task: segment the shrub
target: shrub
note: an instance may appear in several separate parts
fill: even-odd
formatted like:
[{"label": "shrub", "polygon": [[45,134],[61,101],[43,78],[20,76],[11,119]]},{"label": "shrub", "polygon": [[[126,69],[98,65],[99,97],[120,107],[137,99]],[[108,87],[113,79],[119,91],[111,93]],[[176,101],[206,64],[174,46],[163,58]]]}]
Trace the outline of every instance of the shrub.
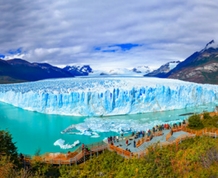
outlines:
[{"label": "shrub", "polygon": [[203,114],[203,118],[206,120],[212,119],[212,118],[208,112],[206,112]]},{"label": "shrub", "polygon": [[189,117],[188,122],[189,122],[188,126],[189,128],[198,130],[204,128],[204,126],[200,118],[200,115],[193,115]]},{"label": "shrub", "polygon": [[18,162],[18,158],[17,147],[16,147],[14,142],[12,142],[12,137],[10,133],[8,131],[0,130],[0,158],[5,155],[6,156],[10,158],[10,161],[12,161],[16,163]]}]

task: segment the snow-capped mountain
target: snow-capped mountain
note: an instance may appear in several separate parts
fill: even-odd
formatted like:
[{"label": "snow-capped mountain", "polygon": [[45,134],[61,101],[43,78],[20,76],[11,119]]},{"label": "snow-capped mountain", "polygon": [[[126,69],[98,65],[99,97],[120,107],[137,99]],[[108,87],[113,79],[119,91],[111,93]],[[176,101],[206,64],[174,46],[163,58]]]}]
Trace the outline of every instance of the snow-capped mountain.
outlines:
[{"label": "snow-capped mountain", "polygon": [[161,66],[161,67],[156,70],[153,70],[155,71],[149,73],[144,76],[149,77],[157,77],[164,78],[166,74],[176,67],[180,62],[181,61],[173,61],[169,62]]},{"label": "snow-capped mountain", "polygon": [[78,66],[74,65],[76,66],[67,66],[62,69],[66,71],[67,71],[73,75],[76,76],[86,76],[93,72],[92,68],[88,65],[81,65],[83,66],[77,65]]},{"label": "snow-capped mountain", "polygon": [[183,61],[181,62],[177,61],[168,63],[162,66],[158,69],[144,76],[152,77],[169,78],[170,78],[199,83],[218,84],[218,44],[213,40],[211,40],[211,41],[207,43],[203,49],[195,52]]},{"label": "snow-capped mountain", "polygon": [[203,83],[218,84],[218,44],[213,40],[212,40],[206,44],[204,48],[200,51],[195,52],[179,64],[172,70],[166,75],[166,77],[188,81],[200,83]]},{"label": "snow-capped mountain", "polygon": [[151,72],[151,69],[147,66],[139,66],[137,67],[132,69],[133,72],[137,73],[141,73],[145,75],[146,74]]},{"label": "snow-capped mountain", "polygon": [[109,75],[124,76],[142,76],[150,72],[151,71],[149,67],[147,66],[139,66],[137,67],[132,69],[122,68],[118,68],[112,69],[108,71],[103,71],[99,74],[102,75]]},{"label": "snow-capped mountain", "polygon": [[16,59],[6,60],[1,60],[0,58],[0,83],[22,82],[27,81],[33,81],[51,78],[58,78],[71,77],[75,76],[57,67],[51,65],[47,63],[31,63],[25,60],[14,58]]}]

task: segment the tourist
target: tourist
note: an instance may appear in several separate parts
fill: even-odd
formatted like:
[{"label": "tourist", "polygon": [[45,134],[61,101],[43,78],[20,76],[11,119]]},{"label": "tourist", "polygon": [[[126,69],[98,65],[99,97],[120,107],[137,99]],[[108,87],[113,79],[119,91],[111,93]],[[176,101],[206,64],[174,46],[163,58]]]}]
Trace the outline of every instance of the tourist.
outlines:
[{"label": "tourist", "polygon": [[136,141],[134,139],[134,147],[136,147]]},{"label": "tourist", "polygon": [[155,132],[155,127],[152,128],[153,132],[154,134]]},{"label": "tourist", "polygon": [[162,131],[162,125],[159,126],[159,131]]},{"label": "tourist", "polygon": [[146,136],[145,135],[145,132],[143,130],[142,132],[142,137]]},{"label": "tourist", "polygon": [[113,141],[115,144],[115,136],[113,136]]},{"label": "tourist", "polygon": [[123,133],[121,133],[121,138],[123,141]]},{"label": "tourist", "polygon": [[148,137],[149,137],[151,133],[150,128],[148,131]]},{"label": "tourist", "polygon": [[128,138],[126,141],[126,146],[128,146]]},{"label": "tourist", "polygon": [[157,124],[156,127],[155,131],[157,132],[159,130],[159,126]]},{"label": "tourist", "polygon": [[85,148],[85,145],[83,143],[82,145],[82,150],[86,149]]},{"label": "tourist", "polygon": [[117,142],[119,142],[119,137],[117,135],[116,138]]},{"label": "tourist", "polygon": [[112,143],[111,142],[110,137],[106,138],[108,139],[108,144]]}]

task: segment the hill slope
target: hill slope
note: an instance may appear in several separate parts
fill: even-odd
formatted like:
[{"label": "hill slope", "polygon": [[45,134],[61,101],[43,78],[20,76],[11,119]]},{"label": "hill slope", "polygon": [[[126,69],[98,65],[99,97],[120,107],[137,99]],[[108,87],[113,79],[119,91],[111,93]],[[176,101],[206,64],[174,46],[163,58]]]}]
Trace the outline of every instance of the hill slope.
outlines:
[{"label": "hill slope", "polygon": [[0,82],[3,83],[11,83],[25,81],[33,81],[51,78],[73,77],[73,75],[68,72],[57,67],[51,66],[50,64],[44,63],[31,63],[21,59],[13,59],[11,60],[0,60]]},{"label": "hill slope", "polygon": [[159,68],[158,69],[151,72],[143,76],[150,77],[154,77],[165,78],[167,73],[177,66],[180,62],[181,61],[172,61],[170,62],[169,62],[163,65]]},{"label": "hill slope", "polygon": [[179,64],[172,70],[168,73],[167,73],[166,77],[176,79],[200,83],[218,84],[218,48],[210,48],[197,52],[194,53],[184,61]]}]

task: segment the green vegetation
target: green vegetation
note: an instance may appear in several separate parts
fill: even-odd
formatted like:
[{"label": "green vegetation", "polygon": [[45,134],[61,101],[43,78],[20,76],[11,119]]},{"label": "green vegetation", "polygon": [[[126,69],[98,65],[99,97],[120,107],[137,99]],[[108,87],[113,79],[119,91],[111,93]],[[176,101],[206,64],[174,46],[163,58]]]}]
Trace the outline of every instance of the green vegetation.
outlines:
[{"label": "green vegetation", "polygon": [[[17,153],[11,135],[6,131],[0,131],[1,135],[0,140],[5,146],[0,146],[0,152],[5,154],[0,155],[0,177],[11,177],[15,178],[22,177],[43,177],[78,178],[85,178],[101,177],[105,178],[112,177],[120,178],[127,177],[143,178],[150,177],[211,177],[218,177],[218,172],[217,168],[218,164],[218,139],[204,136],[200,137],[190,138],[185,140],[179,144],[174,144],[163,147],[162,148],[157,145],[149,148],[148,154],[141,158],[125,159],[114,152],[106,151],[98,156],[93,157],[84,163],[79,165],[65,166],[54,166],[42,163],[39,158],[37,159],[40,150],[36,150],[36,156],[31,161],[31,168],[24,168],[21,161],[17,163],[16,162]],[[211,117],[208,113],[204,113],[202,118],[198,115],[194,115],[189,118],[189,127],[191,128],[199,129],[203,126],[204,127],[217,128],[218,117],[216,116]]]},{"label": "green vegetation", "polygon": [[204,114],[203,112],[203,117],[200,116],[202,115],[194,115],[190,116],[188,120],[189,124],[188,127],[191,129],[199,130],[205,128],[218,128],[218,116],[214,116],[212,117],[208,114],[210,113],[205,112]]},{"label": "green vegetation", "polygon": [[203,128],[204,128],[204,126],[200,118],[200,115],[193,115],[191,116],[190,116],[188,120],[189,124],[189,128],[199,130]]},{"label": "green vegetation", "polygon": [[16,144],[12,142],[12,138],[11,134],[7,131],[4,131],[0,130],[0,156],[4,156],[8,158],[11,162],[16,162],[16,164],[18,160],[17,147],[14,145]]}]

